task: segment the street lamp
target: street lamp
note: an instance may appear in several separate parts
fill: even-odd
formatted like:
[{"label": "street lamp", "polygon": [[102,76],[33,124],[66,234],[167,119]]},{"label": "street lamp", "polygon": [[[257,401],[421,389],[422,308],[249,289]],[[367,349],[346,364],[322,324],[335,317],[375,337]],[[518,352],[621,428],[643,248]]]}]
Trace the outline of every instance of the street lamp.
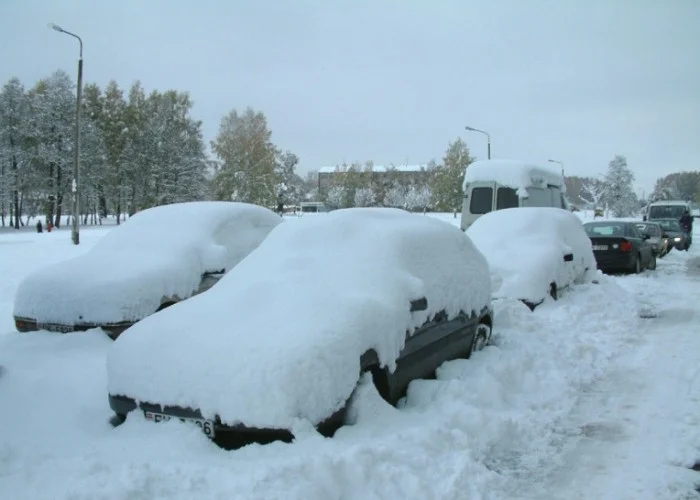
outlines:
[{"label": "street lamp", "polygon": [[560,165],[561,167],[562,172],[562,176],[564,176],[564,163],[560,161],[551,159],[549,159],[548,162],[556,163]]},{"label": "street lamp", "polygon": [[72,185],[73,203],[72,241],[75,245],[79,245],[79,185],[80,163],[80,126],[81,106],[82,84],[83,60],[82,54],[83,50],[83,44],[81,38],[75,34],[65,30],[56,24],[50,23],[48,27],[58,32],[66,34],[75,38],[79,41],[80,47],[78,66],[77,89],[76,115],[75,124],[75,139],[74,154],[73,177]]},{"label": "street lamp", "polygon": [[488,132],[474,128],[467,126],[465,126],[465,130],[470,131],[481,133],[486,135],[487,139],[487,158],[491,160],[491,147],[490,136]]}]

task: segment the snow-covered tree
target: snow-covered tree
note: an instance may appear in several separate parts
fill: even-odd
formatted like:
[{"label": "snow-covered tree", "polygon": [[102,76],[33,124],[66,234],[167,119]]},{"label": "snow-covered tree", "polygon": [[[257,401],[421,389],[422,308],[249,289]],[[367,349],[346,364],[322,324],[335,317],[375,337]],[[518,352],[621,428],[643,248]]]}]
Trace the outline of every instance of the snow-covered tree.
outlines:
[{"label": "snow-covered tree", "polygon": [[334,185],[328,189],[328,191],[326,194],[326,204],[333,209],[342,208],[345,196],[345,189],[340,185]]},{"label": "snow-covered tree", "polygon": [[399,208],[406,208],[406,204],[407,192],[406,188],[398,182],[394,181],[389,187],[386,191],[384,197],[383,204],[388,207]]},{"label": "snow-covered tree", "polygon": [[23,86],[18,79],[14,78],[6,83],[0,92],[0,206],[2,223],[5,227],[5,218],[8,211],[10,216],[10,224],[18,230],[21,223],[21,195],[27,187],[25,182],[30,172],[30,155],[29,151],[30,143],[30,111],[28,97]]},{"label": "snow-covered tree", "polygon": [[638,200],[633,188],[634,175],[629,168],[625,157],[621,155],[616,155],[614,159],[610,161],[605,179],[605,183],[607,190],[604,199],[609,209],[611,210],[614,217],[627,217],[638,213]]},{"label": "snow-covered tree", "polygon": [[354,195],[354,206],[359,207],[369,207],[375,205],[375,193],[371,188],[367,187],[361,187],[363,188],[356,189]]},{"label": "snow-covered tree", "polygon": [[406,208],[411,211],[421,210],[425,210],[429,207],[432,194],[430,190],[429,186],[419,186],[413,185],[409,187],[406,196]]},{"label": "snow-covered tree", "polygon": [[608,188],[604,180],[588,177],[582,179],[579,197],[582,200],[593,208],[601,206],[603,202],[603,200]]}]

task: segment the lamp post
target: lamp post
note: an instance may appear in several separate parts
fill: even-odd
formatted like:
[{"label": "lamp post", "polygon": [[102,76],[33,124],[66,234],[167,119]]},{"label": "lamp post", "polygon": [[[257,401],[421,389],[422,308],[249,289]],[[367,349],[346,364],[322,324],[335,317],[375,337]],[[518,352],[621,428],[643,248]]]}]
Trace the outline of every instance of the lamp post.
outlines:
[{"label": "lamp post", "polygon": [[561,166],[562,176],[564,176],[564,163],[560,161],[551,159],[549,159],[548,162],[556,163],[560,165]]},{"label": "lamp post", "polygon": [[491,160],[491,147],[490,136],[488,132],[471,127],[467,126],[465,126],[465,130],[470,131],[481,133],[487,136],[487,158]]},{"label": "lamp post", "polygon": [[80,125],[81,107],[82,85],[83,59],[82,55],[83,49],[83,43],[80,37],[75,34],[65,30],[56,24],[50,23],[48,27],[58,32],[66,34],[75,38],[79,41],[80,48],[78,66],[77,89],[76,114],[75,125],[75,135],[74,158],[72,187],[73,199],[72,243],[76,245],[79,244],[79,197],[80,153]]}]

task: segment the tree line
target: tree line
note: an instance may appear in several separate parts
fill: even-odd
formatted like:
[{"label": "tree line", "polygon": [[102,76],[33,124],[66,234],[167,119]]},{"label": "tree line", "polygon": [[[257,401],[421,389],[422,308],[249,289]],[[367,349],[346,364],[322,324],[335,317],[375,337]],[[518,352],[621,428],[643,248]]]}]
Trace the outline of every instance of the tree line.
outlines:
[{"label": "tree line", "polygon": [[[208,156],[200,122],[191,117],[192,102],[188,93],[174,90],[145,92],[138,80],[125,90],[112,80],[103,89],[93,82],[84,85],[81,109],[81,164],[80,201],[82,223],[100,223],[108,214],[119,218],[149,207],[176,202],[209,199],[243,201],[266,206],[295,205],[304,200],[323,201],[332,208],[359,206],[387,206],[415,210],[453,211],[461,208],[463,196],[462,186],[466,169],[473,160],[467,145],[460,137],[449,143],[440,161],[431,160],[417,175],[405,175],[391,167],[379,176],[371,162],[338,165],[328,184],[319,188],[318,171],[310,171],[303,179],[297,172],[299,158],[293,153],[274,144],[264,113],[249,108],[231,111],[222,118],[218,134],[210,144],[212,157]],[[65,72],[57,71],[28,89],[16,78],[9,79],[0,92],[0,222],[17,228],[40,216],[60,227],[62,215],[71,215],[75,113],[75,84]],[[568,198],[576,205],[607,205],[615,215],[624,216],[637,213],[641,202],[632,188],[634,177],[624,156],[617,155],[610,163],[606,175],[600,178],[570,176],[566,178]],[[659,179],[651,199],[683,198],[700,199],[700,172],[681,172]]]}]

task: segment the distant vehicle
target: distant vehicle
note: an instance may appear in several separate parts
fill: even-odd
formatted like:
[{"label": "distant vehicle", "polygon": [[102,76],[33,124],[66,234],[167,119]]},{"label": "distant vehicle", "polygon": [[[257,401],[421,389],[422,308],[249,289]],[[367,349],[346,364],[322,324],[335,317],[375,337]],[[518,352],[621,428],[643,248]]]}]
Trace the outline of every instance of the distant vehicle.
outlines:
[{"label": "distant vehicle", "polygon": [[691,207],[690,202],[679,200],[668,200],[666,201],[660,201],[649,204],[645,215],[646,219],[645,220],[672,219],[679,220],[686,210],[690,213]]},{"label": "distant vehicle", "polygon": [[42,330],[65,332],[102,328],[110,337],[115,338],[132,324],[175,303],[207,290],[258,246],[272,229],[283,221],[280,217],[266,208],[245,203],[225,202],[193,202],[165,205],[140,211],[102,237],[86,254],[51,266],[28,276],[20,285],[15,297],[14,312],[15,325],[19,332]]},{"label": "distant vehicle", "polygon": [[628,272],[639,273],[646,269],[652,270],[656,268],[656,257],[651,246],[648,241],[649,237],[642,234],[637,227],[635,222],[616,220],[607,220],[585,223],[584,227],[592,243],[593,252],[599,269],[604,272],[619,272],[624,271]]},{"label": "distant vehicle", "polygon": [[329,211],[328,207],[322,202],[313,201],[315,202],[301,202],[299,206],[301,214],[308,213],[324,213]]},{"label": "distant vehicle", "polygon": [[590,241],[579,218],[570,212],[555,208],[524,208],[500,210],[486,214],[469,227],[466,233],[488,260],[492,279],[493,298],[511,298],[521,300],[532,309],[544,301],[548,295],[556,300],[562,290],[574,284],[589,281],[595,276],[596,264]]},{"label": "distant vehicle", "polygon": [[685,232],[677,219],[658,219],[656,221],[661,227],[665,236],[668,239],[669,249],[675,248],[678,250],[683,250],[687,251],[692,243],[692,236]]},{"label": "distant vehicle", "polygon": [[564,196],[565,188],[564,178],[561,170],[547,165],[536,165],[513,160],[482,160],[470,164],[466,170],[463,188],[464,196],[460,227],[464,231],[482,215],[497,210],[520,207],[552,207],[569,209]]},{"label": "distant vehicle", "polygon": [[647,221],[648,222],[636,223],[637,228],[641,231],[643,235],[648,235],[649,237],[648,241],[652,247],[653,251],[657,258],[661,258],[667,254],[669,250],[669,240],[667,236],[665,237],[663,230],[660,224],[656,221],[653,222]]},{"label": "distant vehicle", "polygon": [[130,411],[139,411],[152,421],[180,419],[192,422],[223,446],[232,447],[254,441],[291,440],[296,421],[306,420],[328,436],[343,423],[347,405],[360,380],[373,381],[380,395],[394,405],[403,395],[411,380],[431,376],[445,360],[468,357],[488,343],[492,325],[491,292],[487,261],[462,231],[443,221],[388,208],[355,208],[334,211],[323,217],[310,217],[278,226],[256,250],[207,293],[174,306],[131,327],[112,345],[107,362],[110,407],[122,421]]}]

